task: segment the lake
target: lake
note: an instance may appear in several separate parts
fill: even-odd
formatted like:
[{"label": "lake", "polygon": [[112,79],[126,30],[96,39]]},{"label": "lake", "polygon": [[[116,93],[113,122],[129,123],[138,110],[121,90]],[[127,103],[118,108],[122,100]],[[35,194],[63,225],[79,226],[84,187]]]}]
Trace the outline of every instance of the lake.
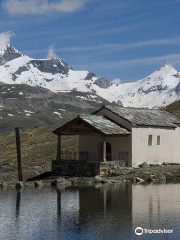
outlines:
[{"label": "lake", "polygon": [[[180,239],[180,184],[135,185],[127,184],[117,184],[112,185],[97,185],[94,187],[70,187],[62,189],[48,188],[26,189],[21,191],[9,190],[0,191],[0,239],[3,240],[86,240],[91,240],[142,239],[164,239]],[[156,230],[160,229],[173,230],[173,233],[145,233],[145,229]],[[144,232],[141,236],[135,234],[135,227],[142,227]]]}]

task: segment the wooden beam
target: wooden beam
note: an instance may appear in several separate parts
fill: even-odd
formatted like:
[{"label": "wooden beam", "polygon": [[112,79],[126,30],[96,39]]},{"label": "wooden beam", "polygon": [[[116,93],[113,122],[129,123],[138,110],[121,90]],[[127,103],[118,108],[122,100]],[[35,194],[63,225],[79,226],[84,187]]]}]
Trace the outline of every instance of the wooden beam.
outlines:
[{"label": "wooden beam", "polygon": [[61,161],[61,135],[58,135],[57,138],[57,155],[56,160]]},{"label": "wooden beam", "polygon": [[102,137],[103,141],[103,161],[106,162],[106,141],[105,137]]},{"label": "wooden beam", "polygon": [[21,160],[21,150],[20,135],[19,128],[17,127],[15,128],[16,140],[16,145],[17,155],[18,171],[18,179],[19,181],[23,181],[22,165]]}]

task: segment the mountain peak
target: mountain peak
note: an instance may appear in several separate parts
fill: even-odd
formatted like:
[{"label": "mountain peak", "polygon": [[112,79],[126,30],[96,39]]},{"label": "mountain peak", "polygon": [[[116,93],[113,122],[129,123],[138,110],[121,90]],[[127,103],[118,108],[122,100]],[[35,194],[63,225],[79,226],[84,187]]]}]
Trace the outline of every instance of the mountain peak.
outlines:
[{"label": "mountain peak", "polygon": [[168,64],[164,64],[161,68],[157,69],[160,71],[161,70],[168,70],[177,71],[172,65]]},{"label": "mountain peak", "polygon": [[23,55],[12,46],[13,45],[8,44],[6,45],[1,48],[0,49],[0,65],[4,65],[5,63],[14,59],[22,56]]}]

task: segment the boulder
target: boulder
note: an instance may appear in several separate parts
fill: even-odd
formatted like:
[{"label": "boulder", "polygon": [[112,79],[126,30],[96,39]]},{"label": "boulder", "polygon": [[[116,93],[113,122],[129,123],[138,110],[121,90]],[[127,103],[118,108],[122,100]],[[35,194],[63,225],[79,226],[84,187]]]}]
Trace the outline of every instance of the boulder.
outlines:
[{"label": "boulder", "polygon": [[94,177],[95,183],[103,183],[104,181],[102,177],[100,176],[96,176]]},{"label": "boulder", "polygon": [[56,179],[51,182],[51,186],[65,185],[69,185],[71,183],[64,178],[62,177],[60,177]]},{"label": "boulder", "polygon": [[38,181],[35,181],[34,184],[35,187],[40,187],[44,186],[44,184],[42,180]]},{"label": "boulder", "polygon": [[152,180],[159,181],[166,181],[166,176],[162,174],[155,174],[152,178],[154,179]]},{"label": "boulder", "polygon": [[24,187],[30,188],[34,188],[35,187],[35,183],[33,181],[29,181],[28,183],[28,181],[24,183]]},{"label": "boulder", "polygon": [[139,167],[144,169],[149,168],[150,168],[150,165],[145,162],[143,162],[143,163],[139,165]]},{"label": "boulder", "polygon": [[135,184],[139,184],[144,182],[145,180],[141,178],[137,177],[134,177],[133,180],[134,185]]}]

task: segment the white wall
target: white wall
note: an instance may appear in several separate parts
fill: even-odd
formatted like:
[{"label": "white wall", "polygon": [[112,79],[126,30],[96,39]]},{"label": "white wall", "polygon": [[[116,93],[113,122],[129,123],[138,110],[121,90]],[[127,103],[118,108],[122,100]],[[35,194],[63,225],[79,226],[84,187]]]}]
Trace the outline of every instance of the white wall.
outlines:
[{"label": "white wall", "polygon": [[[177,162],[180,163],[180,129],[179,127],[175,129],[161,128],[163,129],[157,128],[133,128],[132,131],[132,165],[135,166],[142,162],[153,163],[173,162]],[[152,142],[152,146],[148,146],[148,138],[149,134],[153,136]],[[159,135],[161,139],[160,145],[157,145],[157,136]]]},{"label": "white wall", "polygon": [[[149,127],[141,128],[143,127],[134,128],[131,123],[106,109],[102,109],[96,114],[105,116],[121,125],[132,132],[132,134],[127,143],[129,145],[128,148],[129,155],[128,162],[128,166],[136,166],[141,163],[145,162],[162,164],[164,162],[173,162],[180,163],[180,126],[174,129],[162,128],[155,128]],[[148,146],[148,136],[153,134],[153,142],[152,146]],[[157,136],[160,135],[161,141],[160,145],[157,145]],[[118,149],[118,144],[114,143],[116,146]]]}]

